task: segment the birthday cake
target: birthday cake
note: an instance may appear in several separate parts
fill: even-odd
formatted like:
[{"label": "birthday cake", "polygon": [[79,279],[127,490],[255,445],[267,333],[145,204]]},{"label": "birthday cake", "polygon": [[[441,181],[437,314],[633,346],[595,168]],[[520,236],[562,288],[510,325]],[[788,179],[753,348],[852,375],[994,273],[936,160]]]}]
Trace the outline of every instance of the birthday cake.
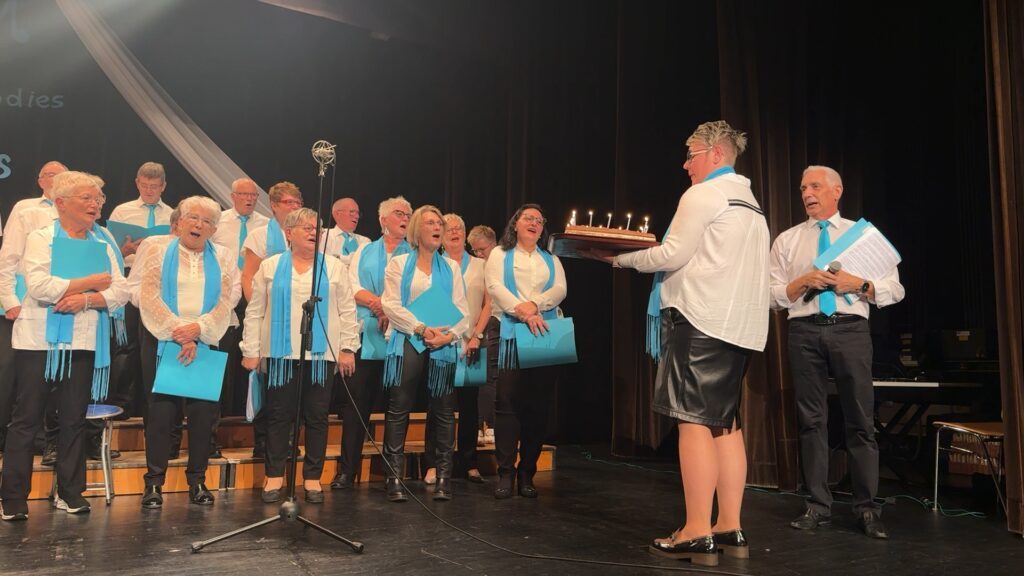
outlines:
[{"label": "birthday cake", "polygon": [[654,234],[638,230],[631,230],[619,228],[611,228],[580,225],[567,225],[563,237],[590,238],[601,238],[617,240],[637,241],[657,244],[657,240]]},{"label": "birthday cake", "polygon": [[571,224],[566,227],[565,232],[552,234],[549,240],[549,251],[560,257],[567,258],[588,258],[588,251],[595,250],[603,252],[620,253],[633,251],[658,246],[659,243],[654,235],[645,231],[615,228],[575,225]]}]

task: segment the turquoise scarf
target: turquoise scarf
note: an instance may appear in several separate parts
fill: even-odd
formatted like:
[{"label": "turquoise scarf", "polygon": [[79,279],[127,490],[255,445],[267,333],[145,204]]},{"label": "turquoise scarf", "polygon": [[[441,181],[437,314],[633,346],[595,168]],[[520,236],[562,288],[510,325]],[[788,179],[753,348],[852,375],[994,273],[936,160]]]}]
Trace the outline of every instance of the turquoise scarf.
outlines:
[{"label": "turquoise scarf", "polygon": [[[119,346],[126,346],[128,342],[125,320],[125,307],[122,307],[109,314],[113,325],[116,341]],[[104,227],[94,224],[93,231],[99,238],[110,246],[117,259],[119,268],[123,277],[125,270],[125,263],[119,247],[110,233]]]},{"label": "turquoise scarf", "polygon": [[[361,286],[378,297],[383,293],[385,268],[388,260],[383,236],[364,247],[360,255],[358,271],[359,281]],[[394,257],[412,252],[407,241],[402,240],[393,251],[392,256]],[[375,319],[375,317],[368,307],[357,305],[357,315],[360,320]]]},{"label": "turquoise scarf", "polygon": [[[47,381],[58,382],[70,376],[73,333],[75,314],[56,312],[52,304],[47,308],[46,327],[46,338],[48,346],[44,376]],[[94,402],[100,402],[106,399],[109,385],[110,355],[110,324],[108,311],[104,309],[96,309],[98,316],[95,345],[94,370],[92,382],[91,397]],[[54,238],[69,238],[59,223],[55,222]],[[102,242],[93,231],[89,231],[87,241]]]},{"label": "turquoise scarf", "polygon": [[[430,360],[428,378],[428,387],[433,397],[439,397],[451,393],[454,388],[454,375],[458,354],[455,346],[445,346],[429,352]],[[409,335],[395,329],[387,343],[383,383],[385,388],[397,386],[401,381],[405,344],[408,338],[420,338],[419,336]],[[435,252],[432,258],[431,271],[432,284],[429,290],[437,290],[450,298],[453,288],[453,276],[450,267],[439,252]],[[401,284],[401,303],[406,308],[410,303],[411,285],[415,272],[418,254],[416,250],[409,254],[404,267]]]},{"label": "turquoise scarf", "polygon": [[[270,297],[272,306],[271,315],[268,386],[275,388],[283,386],[291,380],[293,363],[290,357],[292,353],[291,329],[292,315],[292,280],[293,268],[291,251],[287,250],[281,254],[271,286]],[[329,288],[326,273],[324,256],[317,252],[314,267],[318,270],[319,279],[313,279],[318,300],[315,306],[312,322],[312,382],[323,387],[326,381],[326,367],[325,356],[327,339],[326,328],[329,324],[327,313],[329,305]]]},{"label": "turquoise scarf", "polygon": [[[515,325],[522,322],[512,315],[505,312],[500,319],[500,336],[498,365],[502,369],[514,369],[518,366],[518,362],[515,338]],[[504,286],[514,295],[519,295],[514,274],[514,259],[515,247],[504,253]],[[543,289],[546,293],[554,285],[555,277],[554,260],[550,253],[538,247],[537,250],[546,263],[549,273],[549,278]],[[542,313],[542,317],[546,320],[557,319],[557,312],[554,308]]]},{"label": "turquoise scarf", "polygon": [[275,218],[271,218],[267,226],[266,253],[264,258],[268,258],[275,255],[285,252],[287,250],[287,246],[283,232],[280,226]]},{"label": "turquoise scarf", "polygon": [[[163,301],[175,316],[179,316],[178,305],[178,277],[180,265],[179,239],[175,238],[168,244],[164,257],[161,274],[161,297]],[[207,240],[203,253],[204,293],[201,314],[207,314],[218,304],[221,294],[221,269],[216,257],[216,253],[212,242]],[[157,356],[158,367],[165,348],[169,341],[165,340],[158,343]]]}]

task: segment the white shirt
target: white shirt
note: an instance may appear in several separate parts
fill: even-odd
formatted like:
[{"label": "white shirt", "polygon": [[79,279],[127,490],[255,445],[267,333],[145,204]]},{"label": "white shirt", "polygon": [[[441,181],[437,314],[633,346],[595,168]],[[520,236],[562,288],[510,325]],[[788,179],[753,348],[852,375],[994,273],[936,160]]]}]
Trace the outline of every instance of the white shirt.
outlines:
[{"label": "white shirt", "polygon": [[[469,312],[469,322],[470,337],[475,336],[475,329],[481,313],[486,293],[486,283],[484,275],[485,261],[464,251],[463,258],[469,257],[469,263],[463,276],[465,284],[467,304]],[[461,271],[461,262],[455,261]]]},{"label": "white shirt", "polygon": [[[26,198],[16,202],[7,218],[8,226],[13,222],[21,211],[36,208],[52,208],[54,203],[43,195],[38,196],[38,197]],[[6,228],[3,232],[7,232]]]},{"label": "white shirt", "polygon": [[[325,258],[324,263],[328,285],[328,294],[326,300],[328,308],[326,333],[331,347],[337,352],[343,349],[358,351],[360,344],[359,331],[356,316],[355,304],[350,285],[344,275],[344,266],[335,259]],[[270,297],[272,285],[280,254],[264,259],[254,277],[253,286],[253,296],[247,307],[244,320],[243,337],[240,347],[244,357],[268,357],[270,349],[270,327],[273,308]],[[295,360],[299,359],[301,343],[300,328],[302,313],[302,304],[309,298],[313,273],[311,268],[300,275],[293,267],[291,289],[291,333],[292,353],[289,358]],[[334,362],[334,356],[328,351],[324,359]]]},{"label": "white shirt", "polygon": [[[326,237],[326,253],[336,257],[347,266],[349,266],[354,253],[346,255],[341,254],[342,249],[345,242],[344,232],[336,226],[334,228],[325,231]],[[371,241],[368,237],[353,232],[348,234],[356,239],[357,243],[357,247],[367,244]]]},{"label": "white shirt", "polygon": [[[46,338],[46,319],[48,306],[59,301],[69,286],[70,280],[55,277],[50,274],[54,228],[59,222],[29,233],[19,270],[25,277],[28,291],[22,303],[22,309],[13,327],[12,347],[16,349],[44,351],[48,349]],[[76,313],[73,331],[72,350],[94,350],[98,318],[98,312],[94,309]],[[128,300],[127,283],[120,271],[117,259],[111,247],[104,242],[110,263],[112,281],[110,287],[100,293],[106,301],[108,311],[113,311],[123,306]]]},{"label": "white shirt", "polygon": [[516,306],[521,303],[534,302],[541,313],[557,307],[566,298],[567,288],[565,274],[559,258],[553,255],[555,274],[554,284],[548,291],[543,290],[550,276],[546,262],[537,249],[532,252],[527,252],[517,246],[513,249],[513,272],[518,293],[514,294],[506,288],[504,283],[505,261],[505,251],[498,245],[492,251],[485,265],[485,274],[486,288],[492,299],[492,306],[497,312],[496,318],[502,313],[513,314]]},{"label": "white shirt", "polygon": [[[225,248],[232,257],[236,267],[240,251],[239,240],[242,222],[236,210],[233,208],[222,212],[216,231],[211,238],[214,243]],[[265,228],[269,221],[267,217],[254,211],[249,216],[246,226],[247,233],[246,239],[258,229]]]},{"label": "white shirt", "polygon": [[177,277],[178,315],[174,314],[164,302],[161,295],[161,286],[169,279],[163,278],[163,268],[168,246],[174,237],[162,236],[160,240],[151,242],[146,257],[139,259],[137,268],[143,269],[140,304],[140,314],[144,327],[158,340],[170,340],[174,329],[182,325],[195,322],[201,327],[200,340],[209,345],[216,345],[227,330],[233,310],[241,296],[237,264],[226,248],[215,245],[215,256],[221,272],[219,279],[221,295],[217,304],[206,314],[202,314],[205,292],[205,269],[203,252],[194,252],[179,242],[179,268]]},{"label": "white shirt", "polygon": [[692,186],[681,197],[667,236],[660,246],[617,256],[614,262],[619,266],[637,269],[642,272],[666,272],[661,291],[661,309],[675,308],[696,328],[705,334],[746,349],[763,351],[767,338],[769,315],[768,274],[769,232],[764,215],[746,206],[729,205],[731,200],[759,208],[747,178],[731,172]]},{"label": "white shirt", "polygon": [[0,249],[0,305],[5,310],[22,305],[16,294],[16,274],[23,255],[28,234],[35,230],[51,225],[58,216],[56,208],[44,204],[40,206],[12,211],[12,217],[8,221],[7,234]]},{"label": "white shirt", "polygon": [[[422,323],[412,312],[401,304],[401,285],[403,272],[408,258],[415,254],[402,254],[391,259],[385,270],[385,286],[381,299],[382,308],[390,321],[386,337],[389,338],[395,329],[408,334],[413,334],[417,326]],[[444,257],[444,261],[451,268],[453,276],[452,287],[452,302],[463,315],[462,319],[448,330],[460,338],[470,336],[472,331],[464,284],[461,280],[461,270],[458,264],[450,259]],[[410,287],[409,302],[413,302],[432,286],[432,274],[427,274],[415,267]]]},{"label": "white shirt", "polygon": [[[150,212],[141,198],[118,205],[113,210],[108,219],[143,227],[147,227]],[[170,221],[170,215],[173,209],[161,200],[157,204],[154,214],[155,225],[168,225]],[[125,256],[125,267],[130,268],[134,265],[135,255]],[[124,241],[123,237],[114,239],[120,245]]]},{"label": "white shirt", "polygon": [[[801,293],[794,302],[789,300],[786,293],[786,286],[798,277],[812,270],[814,260],[818,254],[818,241],[821,230],[815,219],[809,219],[781,233],[776,239],[771,250],[770,285],[771,301],[773,309],[788,309],[790,319],[813,315],[820,313],[819,300],[816,296],[805,304]],[[870,279],[874,286],[874,302],[879,308],[900,302],[904,297],[905,291],[899,280],[898,269],[894,270],[882,279]],[[853,304],[848,303],[845,297],[838,295],[835,299],[837,312],[869,318],[870,303],[865,295],[850,294]],[[830,242],[834,242],[854,225],[854,221],[843,219],[837,211],[829,220],[828,230]]]}]

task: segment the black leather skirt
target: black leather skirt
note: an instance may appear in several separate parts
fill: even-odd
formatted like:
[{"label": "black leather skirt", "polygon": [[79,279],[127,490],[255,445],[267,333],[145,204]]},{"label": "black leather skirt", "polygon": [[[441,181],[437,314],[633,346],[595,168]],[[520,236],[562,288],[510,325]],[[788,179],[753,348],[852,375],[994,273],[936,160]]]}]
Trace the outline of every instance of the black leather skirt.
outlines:
[{"label": "black leather skirt", "polygon": [[749,361],[750,351],[707,335],[696,328],[677,310],[669,308],[661,310],[661,329],[662,357],[659,363],[652,402],[652,407],[655,412],[683,421],[706,425],[710,427],[731,429],[734,423],[740,428],[739,409],[743,378]]}]

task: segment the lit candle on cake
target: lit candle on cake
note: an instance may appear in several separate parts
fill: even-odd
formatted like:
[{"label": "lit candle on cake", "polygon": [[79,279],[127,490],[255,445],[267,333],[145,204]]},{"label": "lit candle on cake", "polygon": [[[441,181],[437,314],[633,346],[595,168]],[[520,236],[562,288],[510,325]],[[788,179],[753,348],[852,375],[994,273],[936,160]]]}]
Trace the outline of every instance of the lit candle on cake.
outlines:
[{"label": "lit candle on cake", "polygon": [[631,213],[627,213],[627,221],[625,229],[628,230],[630,229],[631,221],[631,217],[632,217]]},{"label": "lit candle on cake", "polygon": [[574,208],[572,211],[571,217],[569,223],[570,226],[575,226],[576,224],[576,216],[577,212]]},{"label": "lit candle on cake", "polygon": [[643,232],[647,234],[649,227],[649,217],[645,215],[644,219],[644,223]]},{"label": "lit candle on cake", "polygon": [[588,226],[592,227],[593,225],[593,219],[594,211],[589,209],[588,213],[589,217]]},{"label": "lit candle on cake", "polygon": [[607,225],[606,227],[610,229],[613,215],[610,211],[607,215]]}]

